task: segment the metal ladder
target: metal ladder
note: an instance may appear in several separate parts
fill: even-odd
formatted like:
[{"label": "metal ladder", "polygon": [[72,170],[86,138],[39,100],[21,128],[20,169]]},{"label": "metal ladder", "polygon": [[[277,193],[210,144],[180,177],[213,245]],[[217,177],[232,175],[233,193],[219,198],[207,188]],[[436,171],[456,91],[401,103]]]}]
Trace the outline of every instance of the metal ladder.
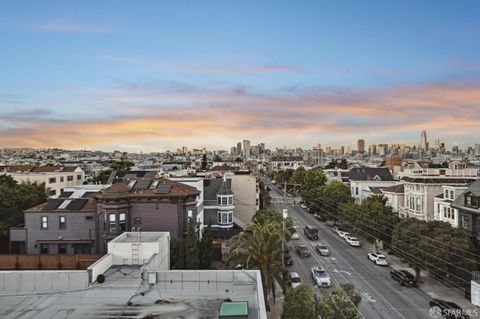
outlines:
[{"label": "metal ladder", "polygon": [[136,264],[138,265],[140,261],[139,258],[140,247],[140,243],[132,243],[132,264]]}]

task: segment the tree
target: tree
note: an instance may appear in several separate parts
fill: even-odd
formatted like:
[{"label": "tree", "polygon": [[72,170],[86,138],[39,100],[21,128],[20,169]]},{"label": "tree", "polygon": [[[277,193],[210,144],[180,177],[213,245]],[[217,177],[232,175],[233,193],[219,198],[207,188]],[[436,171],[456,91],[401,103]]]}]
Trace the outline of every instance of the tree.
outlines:
[{"label": "tree", "polygon": [[207,159],[207,158],[206,154],[203,154],[201,163],[201,167],[202,171],[206,171],[207,169],[208,164]]},{"label": "tree", "polygon": [[305,168],[302,166],[301,166],[295,170],[292,175],[290,179],[290,183],[295,184],[303,184],[305,179],[306,173],[307,172]]},{"label": "tree", "polygon": [[312,291],[310,287],[303,283],[295,288],[288,289],[285,297],[282,309],[281,319],[315,319],[316,317],[315,302],[312,295]]},{"label": "tree", "polygon": [[352,319],[360,318],[358,310],[358,306],[361,301],[361,296],[356,292],[355,287],[351,284],[340,284],[341,289],[333,293],[329,296],[321,300],[319,304],[319,313],[322,319],[343,319],[347,318]]},{"label": "tree", "polygon": [[217,162],[221,162],[222,160],[220,156],[219,155],[215,155],[214,160],[212,161]]},{"label": "tree", "polygon": [[112,169],[111,168],[101,171],[93,177],[93,181],[96,185],[98,183],[102,184],[106,184],[108,181],[108,179],[112,171]]},{"label": "tree", "polygon": [[329,215],[336,216],[338,212],[341,205],[353,201],[351,194],[350,188],[345,185],[339,181],[333,181],[325,185],[320,188],[318,196],[314,199],[314,205],[324,211],[330,212]]},{"label": "tree", "polygon": [[181,238],[172,237],[170,241],[170,268],[173,269],[186,269],[185,264],[185,241]]},{"label": "tree", "polygon": [[131,167],[135,166],[134,165],[134,163],[126,158],[125,156],[122,156],[120,161],[111,161],[110,164],[110,169],[116,171],[130,171]]},{"label": "tree", "polygon": [[267,187],[262,179],[259,179],[259,205],[261,210],[265,210],[269,207],[271,198],[270,197],[268,185]]},{"label": "tree", "polygon": [[276,296],[275,285],[276,280],[285,291],[286,286],[283,277],[283,267],[281,258],[282,252],[281,246],[283,233],[279,231],[280,227],[276,222],[264,223],[266,224],[255,223],[248,225],[247,230],[240,233],[231,239],[230,256],[227,263],[228,267],[233,268],[240,264],[246,269],[256,269],[261,271],[262,284],[264,288],[265,302],[269,293],[271,293],[274,301]]},{"label": "tree", "polygon": [[338,165],[336,160],[334,159],[332,159],[327,165],[325,168],[326,169],[335,169],[337,166]]},{"label": "tree", "polygon": [[9,228],[24,223],[24,218],[23,211],[46,201],[47,201],[48,197],[46,193],[45,184],[30,183],[30,182],[18,184],[11,176],[5,175],[0,175],[0,235],[6,235]]},{"label": "tree", "polygon": [[348,169],[348,163],[346,159],[347,158],[342,158],[340,162],[337,167],[340,169]]},{"label": "tree", "polygon": [[202,238],[199,243],[199,269],[210,269],[211,267],[213,252],[213,238],[211,230],[211,226],[212,222],[209,219],[207,226],[203,229]]},{"label": "tree", "polygon": [[189,218],[187,229],[187,236],[185,240],[185,261],[186,269],[199,269],[199,250],[198,239],[195,222],[194,218]]},{"label": "tree", "polygon": [[[255,214],[252,218],[252,222],[260,225],[273,224],[279,227],[279,231],[282,231],[283,214],[278,211],[272,210],[257,210]],[[295,232],[293,220],[289,216],[285,221],[285,230],[288,230],[285,234],[288,241],[291,237],[291,233]]]},{"label": "tree", "polygon": [[322,170],[318,169],[311,169],[306,171],[303,184],[302,183],[300,194],[307,202],[312,203],[317,199],[320,193],[320,187],[324,185],[326,181],[326,177]]}]

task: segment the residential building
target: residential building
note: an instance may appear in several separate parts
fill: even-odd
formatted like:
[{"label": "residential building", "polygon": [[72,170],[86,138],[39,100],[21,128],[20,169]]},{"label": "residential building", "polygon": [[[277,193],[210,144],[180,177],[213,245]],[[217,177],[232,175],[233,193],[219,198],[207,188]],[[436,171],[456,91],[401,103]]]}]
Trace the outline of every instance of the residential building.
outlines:
[{"label": "residential building", "polygon": [[35,183],[39,184],[44,183],[48,194],[50,197],[55,198],[59,196],[64,188],[74,186],[83,185],[85,177],[84,171],[80,167],[74,166],[41,166],[19,165],[11,165],[9,166],[4,166],[0,167],[0,172],[10,176],[19,183],[26,182]]},{"label": "residential building", "polygon": [[380,187],[381,192],[383,197],[387,199],[386,205],[392,207],[393,212],[398,212],[402,210],[404,206],[404,185],[402,184],[398,184],[396,185],[384,187]]},{"label": "residential building", "polygon": [[470,236],[477,239],[476,243],[478,244],[479,235],[480,231],[480,224],[479,220],[480,212],[480,180],[476,180],[475,182],[471,184],[468,188],[455,199],[451,205],[452,208],[458,210],[458,226],[462,229]]},{"label": "residential building", "polygon": [[434,220],[446,222],[457,228],[459,225],[458,210],[450,206],[456,198],[468,188],[467,186],[442,186],[442,193],[434,197]]},{"label": "residential building", "polygon": [[444,175],[413,175],[411,176],[403,177],[402,180],[405,188],[404,207],[402,211],[400,211],[400,216],[407,217],[411,217],[423,220],[430,221],[434,220],[434,197],[444,192],[443,186],[464,187],[475,181],[478,177],[459,177]]},{"label": "residential building", "polygon": [[213,228],[229,229],[233,229],[234,225],[233,217],[235,208],[234,201],[234,194],[231,189],[232,179],[227,179],[225,175],[223,178],[204,179],[204,219],[206,223],[211,223]]},{"label": "residential building", "polygon": [[357,203],[361,203],[364,199],[374,194],[381,194],[379,188],[384,187],[391,186],[399,184],[399,182],[394,180],[388,168],[371,168],[353,168],[347,173],[341,174],[344,176],[348,176],[348,180],[349,179],[352,197],[354,198]]},{"label": "residential building", "polygon": [[97,228],[96,233],[97,237],[96,241],[98,252],[105,252],[107,248],[107,242],[127,230],[134,229],[144,231],[167,231],[176,237],[182,237],[186,234],[188,217],[197,218],[197,201],[200,191],[193,187],[169,179],[148,177],[138,178],[134,177],[125,182],[117,183],[99,192],[96,196],[96,216]]}]

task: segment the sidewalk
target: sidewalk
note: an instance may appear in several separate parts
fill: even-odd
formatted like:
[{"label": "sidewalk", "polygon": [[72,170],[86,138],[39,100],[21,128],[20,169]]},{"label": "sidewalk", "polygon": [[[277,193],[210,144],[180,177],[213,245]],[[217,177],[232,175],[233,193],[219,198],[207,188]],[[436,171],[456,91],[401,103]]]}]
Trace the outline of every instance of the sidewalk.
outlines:
[{"label": "sidewalk", "polygon": [[[464,293],[465,293],[463,289],[447,286],[436,280],[428,276],[428,271],[421,271],[421,283],[418,283],[418,288],[427,295],[432,298],[436,298],[441,299],[447,301],[451,301],[457,304],[464,309],[472,309],[476,307],[471,304],[469,300],[464,297]],[[383,252],[387,258],[389,262],[391,268],[397,270],[401,269],[405,269],[409,271],[415,275],[414,269],[410,268],[407,264],[402,262],[401,259],[394,255]]]}]

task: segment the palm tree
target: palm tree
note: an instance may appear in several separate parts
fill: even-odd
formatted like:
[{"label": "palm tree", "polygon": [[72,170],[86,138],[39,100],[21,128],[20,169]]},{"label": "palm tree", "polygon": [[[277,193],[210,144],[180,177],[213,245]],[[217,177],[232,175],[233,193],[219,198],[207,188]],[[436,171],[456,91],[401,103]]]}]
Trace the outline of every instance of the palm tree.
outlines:
[{"label": "palm tree", "polygon": [[265,301],[267,301],[267,296],[271,291],[274,303],[275,301],[275,280],[280,284],[283,290],[285,290],[285,282],[283,278],[283,268],[281,255],[282,253],[282,240],[283,232],[277,222],[269,222],[271,223],[259,224],[256,223],[248,225],[247,230],[231,238],[230,256],[228,262],[228,267],[234,267],[240,265],[246,269],[251,269],[260,270],[265,297]]}]

